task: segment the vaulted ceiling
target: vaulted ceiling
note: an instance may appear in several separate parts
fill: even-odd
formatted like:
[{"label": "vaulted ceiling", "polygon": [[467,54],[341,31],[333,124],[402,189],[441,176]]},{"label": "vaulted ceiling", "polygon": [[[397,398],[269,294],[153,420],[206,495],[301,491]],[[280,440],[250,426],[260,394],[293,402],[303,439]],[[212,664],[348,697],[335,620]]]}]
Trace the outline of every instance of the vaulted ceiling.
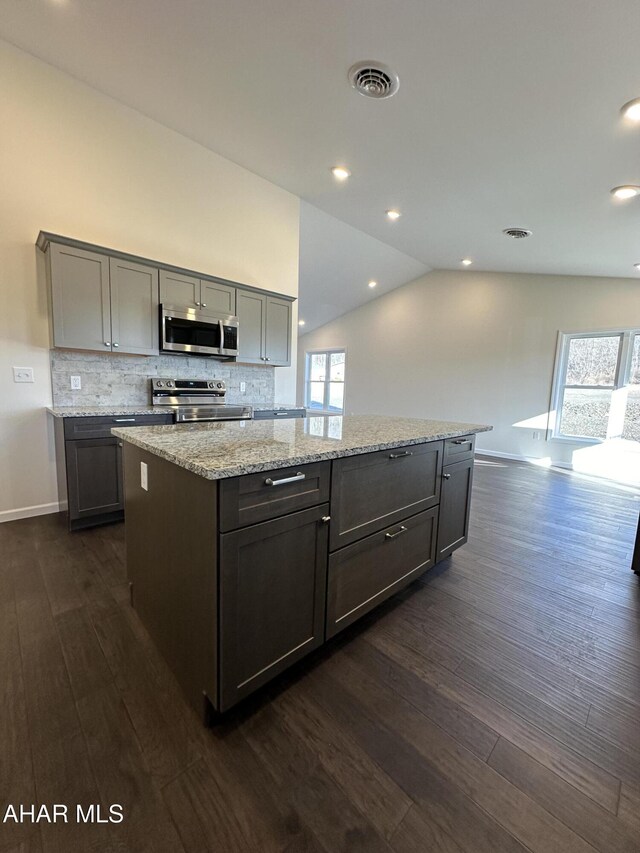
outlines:
[{"label": "vaulted ceiling", "polygon": [[[4,0],[0,28],[2,37],[132,107],[276,183],[347,226],[324,275],[317,268],[319,238],[302,253],[301,270],[315,273],[313,292],[366,250],[357,230],[373,240],[383,272],[360,265],[347,276],[374,276],[382,286],[428,268],[458,268],[462,257],[473,258],[474,269],[614,276],[637,276],[632,264],[640,261],[640,199],[617,204],[608,193],[615,184],[640,184],[640,128],[621,121],[619,107],[640,94],[640,69],[635,40],[640,28],[640,5],[637,1],[547,0],[525,3],[502,0],[385,0],[135,0]],[[357,94],[346,80],[349,66],[360,59],[381,60],[400,75],[399,93],[379,102]],[[371,296],[359,279],[343,295],[342,309]],[[508,226],[521,226],[534,231],[528,240],[510,240],[501,233]],[[353,177],[339,185],[328,171],[336,163],[348,164]],[[391,223],[383,212],[395,206],[403,215]],[[317,214],[327,233],[339,228]],[[309,284],[301,278],[302,300]]]}]

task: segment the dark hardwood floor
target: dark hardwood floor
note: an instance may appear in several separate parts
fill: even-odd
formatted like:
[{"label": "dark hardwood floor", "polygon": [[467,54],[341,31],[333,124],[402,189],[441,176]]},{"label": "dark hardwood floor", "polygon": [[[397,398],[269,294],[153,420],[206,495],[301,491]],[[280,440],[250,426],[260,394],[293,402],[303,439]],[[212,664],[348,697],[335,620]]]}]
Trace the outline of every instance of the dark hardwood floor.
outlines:
[{"label": "dark hardwood floor", "polygon": [[640,581],[629,569],[640,500],[631,493],[535,467],[486,459],[476,463],[470,543],[420,581],[238,709],[219,727],[207,731],[188,706],[129,605],[124,560],[124,525],[68,535],[58,516],[0,524],[0,805],[42,803],[124,805],[122,824],[0,824],[0,851],[129,851],[312,852],[367,851],[474,853],[629,853],[640,850]]}]

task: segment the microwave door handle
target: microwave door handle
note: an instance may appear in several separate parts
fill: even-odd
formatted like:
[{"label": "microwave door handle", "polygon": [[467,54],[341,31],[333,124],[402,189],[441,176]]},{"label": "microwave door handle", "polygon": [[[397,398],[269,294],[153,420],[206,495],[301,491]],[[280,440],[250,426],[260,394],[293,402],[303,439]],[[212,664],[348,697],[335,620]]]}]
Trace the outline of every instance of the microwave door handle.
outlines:
[{"label": "microwave door handle", "polygon": [[224,350],[225,346],[224,331],[224,327],[223,322],[220,318],[218,321],[220,330],[220,350]]}]

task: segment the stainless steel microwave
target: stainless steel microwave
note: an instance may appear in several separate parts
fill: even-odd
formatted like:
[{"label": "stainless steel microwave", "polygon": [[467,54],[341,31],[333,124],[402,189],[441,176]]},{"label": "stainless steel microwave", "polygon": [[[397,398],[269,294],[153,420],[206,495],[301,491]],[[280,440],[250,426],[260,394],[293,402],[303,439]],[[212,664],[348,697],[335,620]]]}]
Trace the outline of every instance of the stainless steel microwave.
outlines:
[{"label": "stainless steel microwave", "polygon": [[214,356],[231,359],[238,356],[238,336],[239,326],[237,316],[207,312],[195,308],[160,305],[160,350],[166,352]]}]

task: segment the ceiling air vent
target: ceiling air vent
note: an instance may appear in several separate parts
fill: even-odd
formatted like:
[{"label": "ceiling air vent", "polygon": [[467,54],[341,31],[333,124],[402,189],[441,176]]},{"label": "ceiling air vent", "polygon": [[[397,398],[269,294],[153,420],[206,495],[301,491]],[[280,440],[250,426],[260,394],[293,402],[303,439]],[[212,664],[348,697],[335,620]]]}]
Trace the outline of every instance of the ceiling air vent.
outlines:
[{"label": "ceiling air vent", "polygon": [[363,61],[355,64],[349,69],[349,79],[352,87],[361,94],[369,98],[380,99],[389,98],[397,92],[399,87],[399,77],[382,63],[370,61]]},{"label": "ceiling air vent", "polygon": [[502,230],[504,234],[515,239],[522,239],[528,237],[533,233],[529,230],[520,228],[509,228]]}]

